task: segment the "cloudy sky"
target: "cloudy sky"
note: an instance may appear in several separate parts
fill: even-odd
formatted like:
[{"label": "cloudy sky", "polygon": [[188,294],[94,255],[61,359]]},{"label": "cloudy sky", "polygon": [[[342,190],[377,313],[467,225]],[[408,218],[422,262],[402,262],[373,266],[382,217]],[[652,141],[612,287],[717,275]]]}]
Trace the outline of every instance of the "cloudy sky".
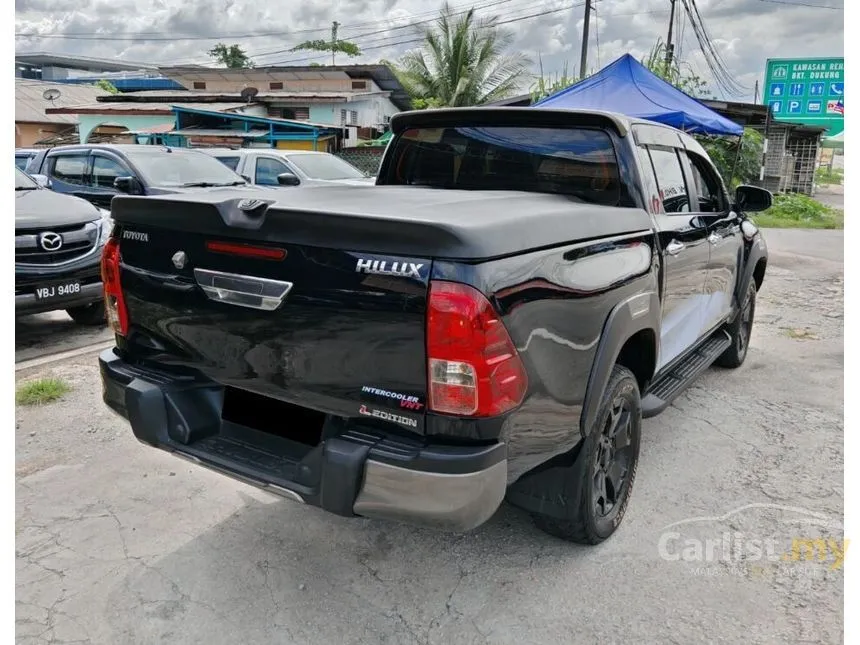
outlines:
[{"label": "cloudy sky", "polygon": [[[160,64],[208,63],[206,51],[218,42],[241,44],[257,65],[327,63],[328,57],[286,51],[305,39],[329,37],[333,19],[341,23],[339,37],[359,43],[365,55],[351,62],[375,62],[382,58],[394,58],[415,45],[416,22],[427,24],[439,4],[422,0],[349,0],[298,2],[291,0],[256,2],[233,0],[150,0],[149,4],[131,0],[16,0],[16,52],[43,51]],[[843,56],[844,22],[843,12],[825,7],[841,7],[844,0],[696,0],[701,19],[714,45],[737,82],[747,89],[743,94],[724,98],[751,99],[755,82],[762,77],[767,57]],[[584,0],[449,0],[456,11],[475,6],[479,16],[497,16],[514,35],[513,49],[527,53],[535,62],[541,57],[545,73],[560,72],[567,62],[571,71],[579,69]],[[627,51],[638,58],[646,55],[658,37],[666,38],[670,0],[596,0],[589,46],[589,68],[599,68]],[[676,23],[676,37],[681,59],[706,80],[712,79],[688,18]],[[341,54],[338,63],[350,62]]]}]

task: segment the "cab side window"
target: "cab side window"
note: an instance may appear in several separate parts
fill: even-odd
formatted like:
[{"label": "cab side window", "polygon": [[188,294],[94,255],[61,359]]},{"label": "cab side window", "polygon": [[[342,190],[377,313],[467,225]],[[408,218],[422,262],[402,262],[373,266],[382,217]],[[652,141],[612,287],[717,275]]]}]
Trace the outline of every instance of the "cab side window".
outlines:
[{"label": "cab side window", "polygon": [[62,155],[58,155],[52,158],[49,168],[51,177],[61,182],[76,185],[86,185],[87,173],[88,154],[84,154]]},{"label": "cab side window", "polygon": [[659,190],[659,197],[664,211],[668,214],[690,213],[690,203],[681,163],[676,149],[656,146],[649,146],[648,150],[652,161]]},{"label": "cab side window", "polygon": [[275,186],[279,185],[277,179],[278,175],[290,172],[286,165],[275,159],[267,158],[263,157],[256,160],[255,177],[254,183],[260,185],[268,185]]},{"label": "cab side window", "polygon": [[688,152],[687,154],[690,164],[691,173],[693,180],[692,192],[694,192],[693,199],[693,207],[696,212],[710,213],[723,212],[725,208],[725,202],[719,180],[707,162],[698,155]]},{"label": "cab side window", "polygon": [[91,185],[96,188],[110,189],[114,189],[114,180],[119,177],[124,177],[133,176],[132,172],[122,164],[115,160],[107,157],[99,156],[95,156],[93,161]]}]

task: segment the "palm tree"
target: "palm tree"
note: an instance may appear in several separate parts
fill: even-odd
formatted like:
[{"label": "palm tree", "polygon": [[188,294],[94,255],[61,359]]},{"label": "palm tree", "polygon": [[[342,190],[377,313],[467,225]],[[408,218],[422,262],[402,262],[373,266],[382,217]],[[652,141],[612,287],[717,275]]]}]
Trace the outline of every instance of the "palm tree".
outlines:
[{"label": "palm tree", "polygon": [[472,9],[457,16],[446,1],[434,26],[422,30],[423,42],[421,48],[407,52],[397,63],[391,66],[404,88],[412,97],[416,107],[447,106],[471,106],[510,96],[518,90],[520,80],[527,71],[530,60],[522,54],[506,54],[513,37],[511,33],[501,31],[496,24],[498,18],[478,19]]}]

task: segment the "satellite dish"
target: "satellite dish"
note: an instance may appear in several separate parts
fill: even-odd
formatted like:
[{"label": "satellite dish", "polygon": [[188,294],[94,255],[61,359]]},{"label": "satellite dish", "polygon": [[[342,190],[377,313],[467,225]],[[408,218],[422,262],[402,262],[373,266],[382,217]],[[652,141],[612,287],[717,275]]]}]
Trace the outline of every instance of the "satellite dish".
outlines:
[{"label": "satellite dish", "polygon": [[254,87],[246,87],[241,91],[240,96],[242,99],[250,103],[253,98],[258,94],[259,90]]},{"label": "satellite dish", "polygon": [[44,91],[42,95],[45,100],[53,102],[53,101],[61,96],[60,90],[53,88],[49,88]]}]

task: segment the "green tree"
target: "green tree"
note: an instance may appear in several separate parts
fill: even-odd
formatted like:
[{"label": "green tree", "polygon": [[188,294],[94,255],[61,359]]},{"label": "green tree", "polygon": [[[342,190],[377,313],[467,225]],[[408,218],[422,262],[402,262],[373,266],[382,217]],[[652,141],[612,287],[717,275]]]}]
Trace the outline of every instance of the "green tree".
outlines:
[{"label": "green tree", "polygon": [[95,83],[95,86],[102,90],[111,94],[118,94],[119,90],[111,83],[105,79],[101,79]]},{"label": "green tree", "polygon": [[331,52],[332,56],[332,65],[335,65],[335,55],[338,53],[343,53],[351,57],[356,57],[362,55],[358,45],[352,42],[338,39],[337,34],[339,23],[334,22],[332,26],[332,35],[331,40],[325,40],[321,39],[304,41],[289,50],[292,52],[304,50],[323,52]]},{"label": "green tree", "polygon": [[692,97],[697,98],[712,98],[706,81],[692,71],[688,64],[673,57],[672,62],[667,64],[666,57],[666,44],[659,38],[647,56],[642,59],[642,64],[653,73]]},{"label": "green tree", "polygon": [[213,58],[226,67],[234,69],[250,68],[254,66],[253,61],[237,43],[229,46],[219,43],[208,51],[209,56]]},{"label": "green tree", "polygon": [[[746,127],[740,141],[737,137],[700,135],[695,137],[702,145],[722,176],[728,188],[732,191],[738,184],[749,183],[759,178],[763,149],[763,135],[757,131]],[[739,142],[741,146],[738,154],[738,147]]]},{"label": "green tree", "polygon": [[512,41],[512,34],[501,30],[497,25],[498,18],[478,19],[472,9],[458,17],[446,2],[433,26],[421,30],[423,43],[420,48],[408,52],[395,63],[387,63],[410,95],[416,107],[446,107],[478,105],[515,94],[530,62],[528,58],[518,53],[506,53]]},{"label": "green tree", "polygon": [[583,79],[568,74],[568,64],[566,61],[560,75],[557,73],[552,77],[545,77],[542,62],[539,56],[539,77],[531,89],[531,101],[533,104],[549,96],[567,88]]}]

